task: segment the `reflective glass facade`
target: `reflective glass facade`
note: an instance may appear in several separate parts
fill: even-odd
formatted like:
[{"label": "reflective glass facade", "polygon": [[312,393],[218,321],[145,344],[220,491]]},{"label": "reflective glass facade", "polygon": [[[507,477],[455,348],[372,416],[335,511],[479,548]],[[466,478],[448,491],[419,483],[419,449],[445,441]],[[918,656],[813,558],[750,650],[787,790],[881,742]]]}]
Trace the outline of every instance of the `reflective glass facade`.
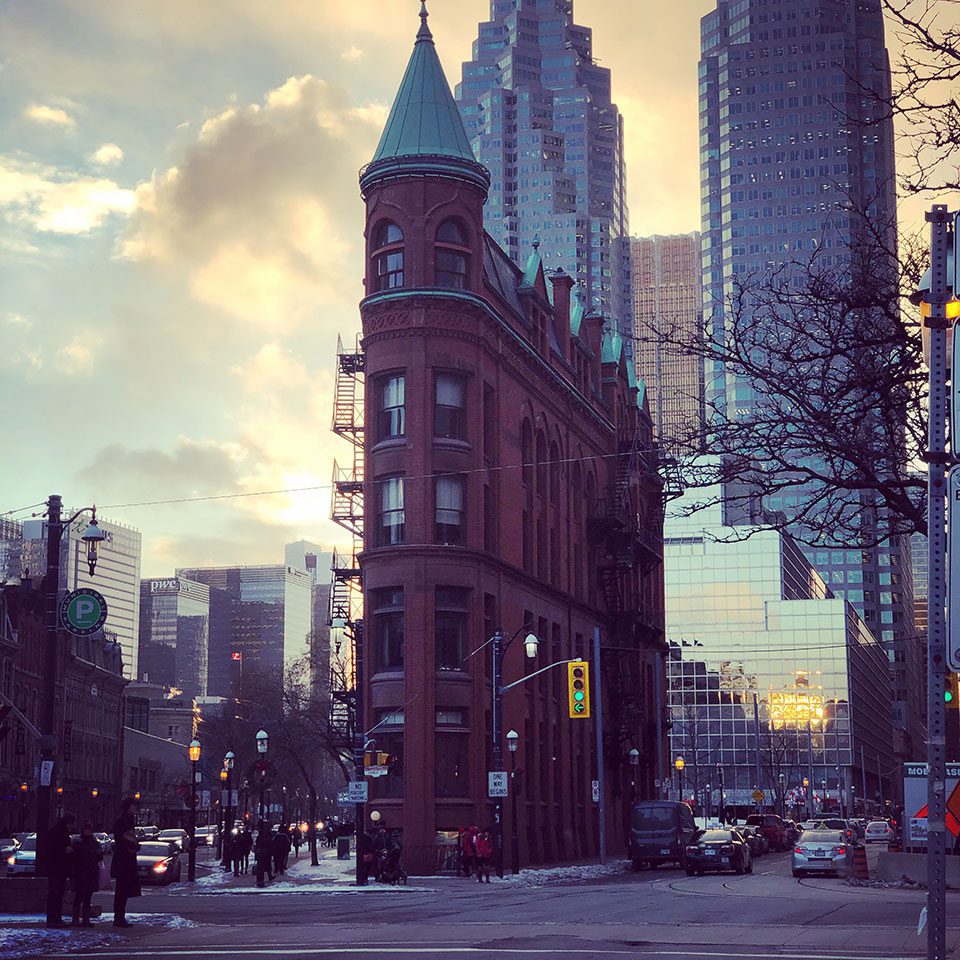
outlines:
[{"label": "reflective glass facade", "polygon": [[139,679],[178,689],[187,697],[192,699],[207,694],[210,593],[209,586],[182,578],[145,579],[141,582]]},{"label": "reflective glass facade", "polygon": [[740,542],[718,542],[747,532],[722,525],[720,506],[683,518],[674,516],[665,523],[665,578],[671,754],[685,758],[686,796],[710,783],[716,792],[718,764],[722,765],[726,802],[750,806],[753,789],[762,789],[768,806],[778,794],[800,789],[805,776],[819,787],[825,779],[829,796],[836,797],[837,784],[873,798],[878,788],[877,769],[893,769],[893,730],[890,717],[887,660],[884,651],[850,604],[835,596],[793,541],[774,531],[760,531]]},{"label": "reflective glass facade", "polygon": [[476,158],[490,170],[491,182],[483,226],[519,266],[538,240],[546,270],[561,268],[576,280],[582,304],[610,316],[622,333],[632,335],[632,309],[622,116],[611,98],[611,72],[594,61],[591,29],[573,23],[573,0],[492,0],[490,20],[479,25],[479,34],[455,93]]}]

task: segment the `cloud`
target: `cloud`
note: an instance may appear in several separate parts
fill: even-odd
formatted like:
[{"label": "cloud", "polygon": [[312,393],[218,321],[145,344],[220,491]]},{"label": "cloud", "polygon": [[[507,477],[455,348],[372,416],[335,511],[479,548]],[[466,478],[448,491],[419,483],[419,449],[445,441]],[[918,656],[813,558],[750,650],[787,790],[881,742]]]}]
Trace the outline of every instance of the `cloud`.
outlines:
[{"label": "cloud", "polygon": [[64,346],[54,353],[54,364],[59,372],[68,376],[84,377],[91,374],[96,364],[97,348],[103,343],[103,338],[95,334],[77,334]]},{"label": "cloud", "polygon": [[306,319],[321,315],[333,304],[352,305],[361,293],[360,206],[355,192],[344,189],[344,184],[356,183],[357,168],[371,156],[379,130],[365,117],[341,88],[310,75],[292,78],[267,93],[262,104],[232,105],[207,119],[177,164],[157,172],[136,190],[136,208],[121,248],[124,256],[179,277],[196,300],[215,307],[229,316],[277,332],[290,332]]},{"label": "cloud", "polygon": [[76,127],[76,122],[64,109],[41,104],[34,104],[25,109],[24,116],[41,124],[48,124],[72,129]]},{"label": "cloud", "polygon": [[26,330],[32,328],[33,324],[32,320],[18,313],[8,313],[5,320],[8,325]]},{"label": "cloud", "polygon": [[343,50],[340,55],[341,59],[350,62],[356,62],[364,58],[366,52],[354,45],[351,46]]},{"label": "cloud", "polygon": [[117,145],[113,143],[104,143],[95,151],[89,157],[90,161],[101,166],[108,166],[117,164],[122,161],[124,154],[123,150]]},{"label": "cloud", "polygon": [[134,207],[134,193],[111,180],[80,176],[70,171],[62,171],[50,166],[0,155],[0,212],[10,222],[25,225],[36,231],[60,234],[85,234],[100,226],[110,214],[128,214]]}]

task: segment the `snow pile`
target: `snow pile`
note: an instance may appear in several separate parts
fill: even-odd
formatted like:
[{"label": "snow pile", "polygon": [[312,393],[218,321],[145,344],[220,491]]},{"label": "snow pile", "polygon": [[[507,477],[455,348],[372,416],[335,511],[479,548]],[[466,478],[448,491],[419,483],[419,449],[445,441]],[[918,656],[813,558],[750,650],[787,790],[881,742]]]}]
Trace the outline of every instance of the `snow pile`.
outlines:
[{"label": "snow pile", "polygon": [[888,889],[919,890],[926,889],[926,884],[920,882],[916,882],[904,876],[899,879],[884,880],[876,879],[860,879],[852,877],[846,878],[845,882],[848,886],[877,889]]},{"label": "snow pile", "polygon": [[[5,960],[70,951],[91,949],[124,939],[123,937],[113,934],[107,934],[87,928],[48,929],[44,926],[24,926],[22,927],[0,927],[0,954]],[[0,923],[6,922],[1,917]]]},{"label": "snow pile", "polygon": [[522,869],[519,875],[509,875],[500,880],[494,876],[491,882],[499,884],[507,884],[531,887],[547,886],[552,884],[596,880],[625,874],[628,870],[628,865],[625,861],[605,864],[583,864],[542,869]]}]

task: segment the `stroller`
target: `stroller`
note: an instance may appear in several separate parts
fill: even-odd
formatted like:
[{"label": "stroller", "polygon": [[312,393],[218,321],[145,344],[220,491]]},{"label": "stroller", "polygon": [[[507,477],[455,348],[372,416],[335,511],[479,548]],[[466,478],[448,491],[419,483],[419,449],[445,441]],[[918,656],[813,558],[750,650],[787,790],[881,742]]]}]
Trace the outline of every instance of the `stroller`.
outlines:
[{"label": "stroller", "polygon": [[407,884],[407,875],[400,861],[402,851],[398,845],[391,849],[380,851],[376,878],[380,882],[393,885],[400,883]]}]

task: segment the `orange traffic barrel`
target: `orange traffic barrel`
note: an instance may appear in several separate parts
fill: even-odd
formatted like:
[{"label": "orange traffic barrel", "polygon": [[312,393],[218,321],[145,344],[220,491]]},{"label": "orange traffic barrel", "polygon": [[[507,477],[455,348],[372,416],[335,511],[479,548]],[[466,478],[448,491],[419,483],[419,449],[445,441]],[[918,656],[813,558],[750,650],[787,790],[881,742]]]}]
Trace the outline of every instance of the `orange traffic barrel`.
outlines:
[{"label": "orange traffic barrel", "polygon": [[852,873],[853,877],[857,879],[869,879],[869,871],[866,850],[863,846],[857,846],[853,848]]}]

